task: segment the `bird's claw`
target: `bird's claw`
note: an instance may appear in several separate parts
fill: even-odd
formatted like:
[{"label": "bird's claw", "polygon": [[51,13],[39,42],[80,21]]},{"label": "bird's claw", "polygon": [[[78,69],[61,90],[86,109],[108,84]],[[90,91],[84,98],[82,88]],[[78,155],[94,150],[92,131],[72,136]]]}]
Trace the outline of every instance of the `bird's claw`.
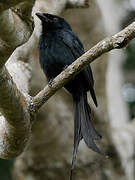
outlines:
[{"label": "bird's claw", "polygon": [[51,79],[50,79],[49,83],[48,81],[48,85],[51,89],[52,88],[53,78]]}]

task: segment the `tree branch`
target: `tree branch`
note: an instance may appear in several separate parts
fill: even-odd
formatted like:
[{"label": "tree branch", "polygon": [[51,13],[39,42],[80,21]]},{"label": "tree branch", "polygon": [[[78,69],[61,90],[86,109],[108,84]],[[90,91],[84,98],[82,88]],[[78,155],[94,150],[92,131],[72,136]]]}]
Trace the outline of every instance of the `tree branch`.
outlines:
[{"label": "tree branch", "polygon": [[4,158],[10,157],[11,158],[16,157],[24,148],[25,147],[30,135],[30,119],[28,111],[28,105],[25,100],[25,99],[18,89],[16,87],[6,68],[4,66],[0,71],[0,110],[6,121],[3,120],[6,130],[4,127],[3,129],[0,133],[1,138],[0,147],[1,151],[0,152],[0,156]]},{"label": "tree branch", "polygon": [[119,49],[124,47],[127,46],[130,41],[134,38],[135,38],[135,22],[134,22],[131,24],[123,30],[116,34],[101,41],[96,45],[89,50],[69,66],[54,79],[52,83],[52,87],[50,88],[48,85],[42,90],[34,97],[33,96],[33,101],[31,105],[31,107],[32,113],[36,112],[57,90],[64,86],[64,84],[65,84],[77,74],[87,65],[92,62],[97,58],[103,54],[112,50],[113,49]]}]

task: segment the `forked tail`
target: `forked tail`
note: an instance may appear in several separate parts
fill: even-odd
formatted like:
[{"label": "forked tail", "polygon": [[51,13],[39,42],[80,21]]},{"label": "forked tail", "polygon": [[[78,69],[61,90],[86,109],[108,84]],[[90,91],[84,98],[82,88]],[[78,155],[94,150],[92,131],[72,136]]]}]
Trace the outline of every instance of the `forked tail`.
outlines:
[{"label": "forked tail", "polygon": [[72,180],[72,171],[74,168],[76,157],[80,140],[83,139],[89,148],[96,152],[101,154],[103,155],[105,154],[101,152],[94,142],[94,140],[98,140],[102,138],[101,137],[97,132],[93,126],[91,122],[90,113],[91,115],[91,110],[87,100],[87,93],[85,92],[83,92],[76,95],[73,95],[74,109],[74,147],[72,163],[71,171],[70,180]]}]

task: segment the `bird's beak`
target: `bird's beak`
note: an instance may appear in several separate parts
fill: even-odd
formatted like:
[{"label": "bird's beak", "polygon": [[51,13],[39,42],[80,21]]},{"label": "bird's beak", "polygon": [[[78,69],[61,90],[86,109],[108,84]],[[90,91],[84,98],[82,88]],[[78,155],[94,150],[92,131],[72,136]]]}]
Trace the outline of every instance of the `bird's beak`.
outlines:
[{"label": "bird's beak", "polygon": [[45,16],[41,13],[36,13],[36,16],[42,21],[46,19],[46,17],[43,17]]},{"label": "bird's beak", "polygon": [[42,21],[47,21],[45,22],[52,21],[46,17],[48,16],[45,16],[45,14],[41,13],[36,13],[36,16]]}]

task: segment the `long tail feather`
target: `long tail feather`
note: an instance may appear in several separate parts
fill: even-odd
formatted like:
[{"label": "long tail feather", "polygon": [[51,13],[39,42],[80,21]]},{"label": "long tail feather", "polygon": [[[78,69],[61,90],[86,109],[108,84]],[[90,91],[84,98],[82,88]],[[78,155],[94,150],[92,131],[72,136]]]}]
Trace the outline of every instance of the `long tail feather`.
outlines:
[{"label": "long tail feather", "polygon": [[74,108],[74,148],[72,162],[71,172],[70,176],[70,180],[72,180],[72,172],[74,168],[76,158],[79,145],[80,140],[83,138],[88,147],[94,151],[100,154],[104,155],[104,153],[98,148],[94,142],[94,140],[98,140],[102,138],[101,137],[97,132],[93,126],[90,120],[90,118],[91,110],[87,100],[87,93],[85,92],[83,92],[77,95],[73,96]]},{"label": "long tail feather", "polygon": [[90,120],[90,116],[91,110],[89,105],[87,101],[87,95],[86,93],[82,93],[81,96],[81,113],[82,111],[81,116],[82,116],[81,119],[81,132],[84,140],[88,147],[92,149],[94,151],[103,155],[105,154],[99,150],[99,149],[94,142],[94,140],[98,140],[102,138],[101,137],[97,132],[93,126]]},{"label": "long tail feather", "polygon": [[81,112],[79,108],[80,107],[80,103],[79,99],[75,99],[77,100],[74,100],[74,149],[73,154],[72,165],[71,169],[75,168],[74,167],[75,162],[78,149],[79,143],[82,138],[81,129],[81,118],[80,120],[81,116]]}]

